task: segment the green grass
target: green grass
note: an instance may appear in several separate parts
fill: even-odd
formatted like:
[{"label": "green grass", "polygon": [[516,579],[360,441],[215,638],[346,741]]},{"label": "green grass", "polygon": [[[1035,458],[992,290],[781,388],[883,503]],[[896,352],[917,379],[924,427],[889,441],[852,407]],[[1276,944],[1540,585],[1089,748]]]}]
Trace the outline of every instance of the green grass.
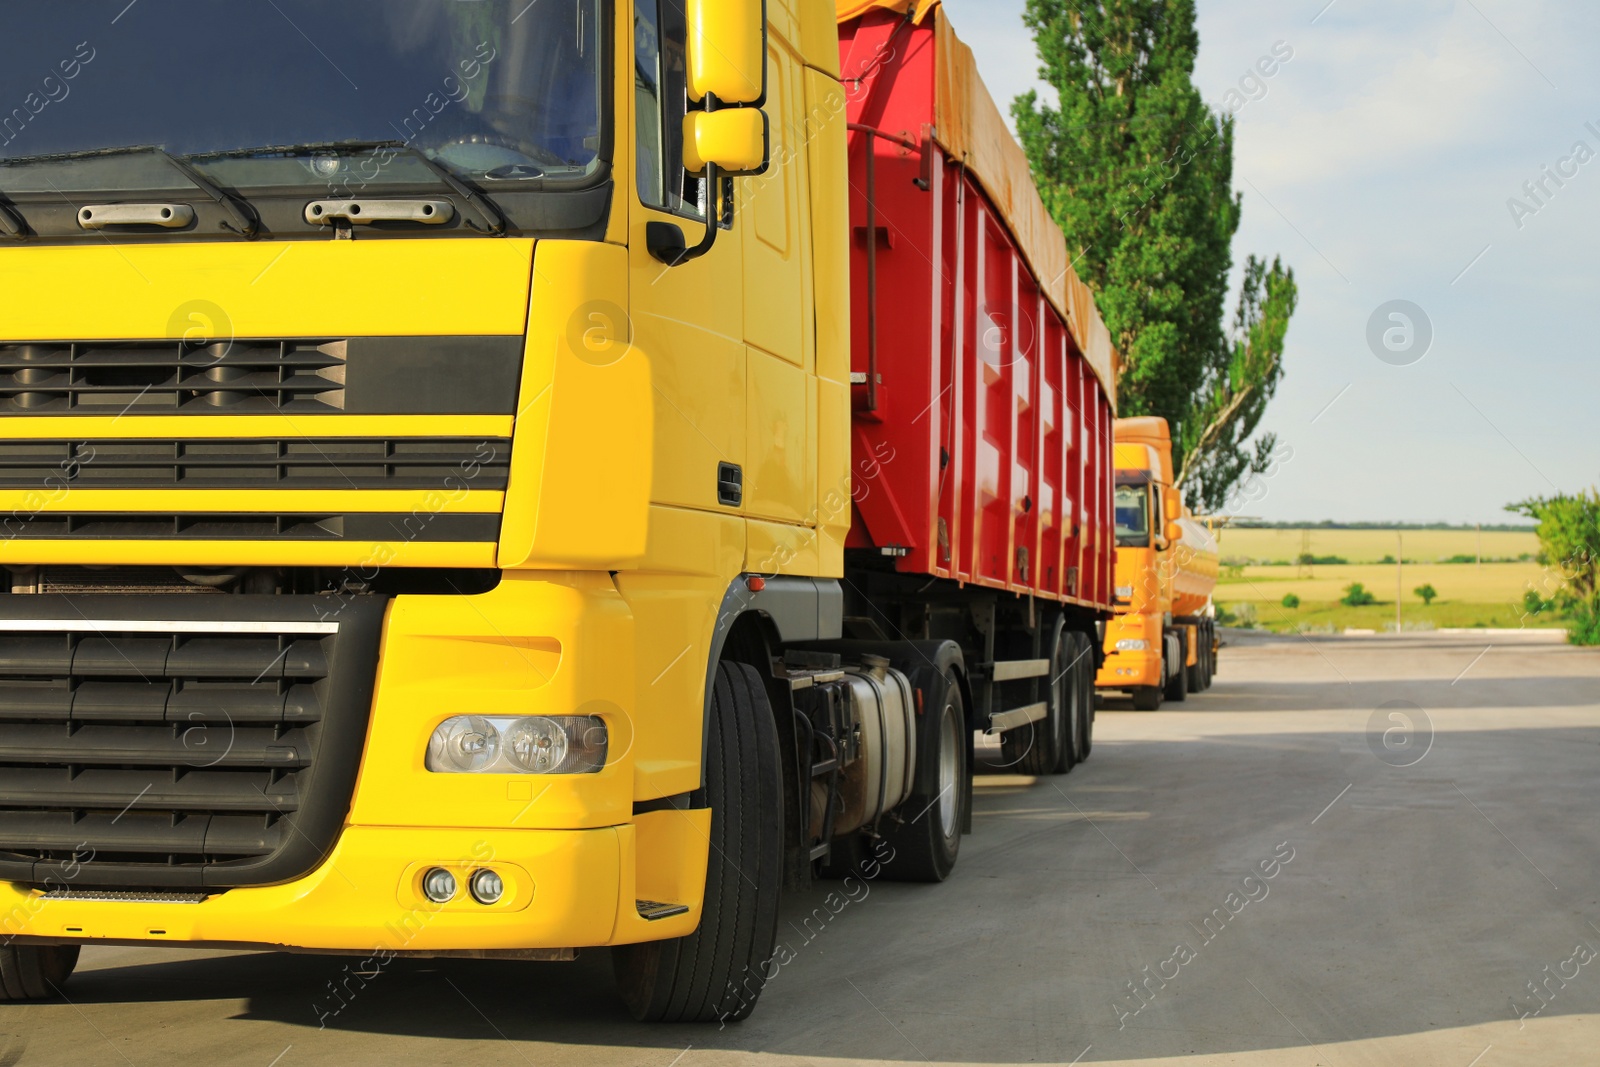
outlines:
[{"label": "green grass", "polygon": [[[1225,614],[1254,620],[1258,627],[1279,631],[1364,629],[1383,630],[1395,621],[1396,568],[1392,565],[1350,565],[1305,568],[1253,566],[1220,582],[1214,598]],[[1523,592],[1534,587],[1548,597],[1558,586],[1544,568],[1532,563],[1474,565],[1405,565],[1400,574],[1402,618],[1405,625],[1439,628],[1508,627],[1550,628],[1564,625],[1552,612],[1524,617]],[[1337,602],[1351,583],[1359,582],[1379,599],[1376,604],[1352,608]],[[1440,594],[1429,607],[1412,590],[1430,583]],[[1302,603],[1294,610],[1281,606],[1286,593],[1297,596]]]}]

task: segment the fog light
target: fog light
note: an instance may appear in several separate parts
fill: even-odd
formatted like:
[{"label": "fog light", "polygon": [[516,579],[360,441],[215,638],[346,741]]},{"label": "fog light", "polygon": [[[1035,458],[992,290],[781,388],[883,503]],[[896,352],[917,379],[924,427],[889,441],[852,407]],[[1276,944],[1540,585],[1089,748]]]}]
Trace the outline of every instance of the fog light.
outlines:
[{"label": "fog light", "polygon": [[439,904],[447,903],[455,897],[457,890],[456,878],[450,872],[442,868],[435,868],[428,871],[424,876],[422,884],[424,894],[431,902]]},{"label": "fog light", "polygon": [[504,894],[504,883],[500,876],[491,870],[483,869],[473,873],[470,882],[470,892],[475,901],[484,905],[492,905],[500,901]]}]

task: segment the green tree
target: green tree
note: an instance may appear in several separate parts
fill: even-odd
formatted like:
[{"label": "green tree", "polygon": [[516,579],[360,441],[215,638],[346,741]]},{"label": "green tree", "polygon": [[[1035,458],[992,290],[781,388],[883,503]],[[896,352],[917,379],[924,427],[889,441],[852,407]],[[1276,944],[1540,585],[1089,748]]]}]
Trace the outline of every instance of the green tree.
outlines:
[{"label": "green tree", "polygon": [[1282,599],[1281,603],[1284,608],[1292,610],[1297,609],[1301,606],[1301,600],[1295,593],[1288,593]]},{"label": "green tree", "polygon": [[1508,506],[1507,510],[1535,519],[1541,548],[1538,561],[1561,575],[1565,582],[1554,599],[1570,618],[1569,639],[1575,644],[1600,646],[1600,492],[1591,489],[1575,494],[1560,494],[1547,498],[1534,498]]},{"label": "green tree", "polygon": [[1341,598],[1340,603],[1348,607],[1357,607],[1373,605],[1377,603],[1376,597],[1371,592],[1366,590],[1363,583],[1355,582],[1346,587],[1345,596]]},{"label": "green tree", "polygon": [[1414,594],[1423,600],[1426,606],[1430,606],[1433,599],[1437,598],[1438,594],[1437,590],[1430,583],[1426,583],[1414,589]]},{"label": "green tree", "polygon": [[1172,425],[1179,478],[1192,504],[1218,510],[1242,478],[1269,470],[1277,447],[1273,434],[1263,435],[1247,448],[1281,376],[1284,338],[1299,295],[1290,269],[1249,256],[1231,332],[1223,329],[1232,243],[1240,218],[1240,199],[1232,192],[1233,119],[1206,106],[1191,78],[1199,44],[1193,0],[1028,0],[1024,18],[1035,38],[1042,77],[1058,91],[1059,107],[1050,107],[1033,92],[1016,99],[1012,112],[1044,201],[1065,233],[1077,270],[1097,293],[1099,307],[1125,360],[1117,384],[1123,415],[1163,415]]}]

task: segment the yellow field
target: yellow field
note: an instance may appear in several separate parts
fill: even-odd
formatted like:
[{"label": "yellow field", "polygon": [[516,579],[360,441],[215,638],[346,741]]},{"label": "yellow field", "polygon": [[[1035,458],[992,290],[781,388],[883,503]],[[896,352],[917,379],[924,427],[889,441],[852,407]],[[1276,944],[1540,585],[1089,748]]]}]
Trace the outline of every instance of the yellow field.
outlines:
[{"label": "yellow field", "polygon": [[[1248,566],[1239,577],[1223,577],[1214,598],[1223,612],[1274,630],[1316,627],[1380,629],[1394,623],[1397,568],[1393,565],[1309,566],[1303,578],[1296,566]],[[1523,605],[1525,591],[1533,588],[1548,600],[1560,586],[1560,581],[1535,562],[1495,564],[1414,564],[1401,567],[1400,584],[1403,622],[1441,627],[1504,627],[1561,625],[1552,612],[1526,617]],[[1378,604],[1350,609],[1337,602],[1353,582],[1359,582],[1378,599]],[[1430,583],[1439,594],[1429,607],[1412,590]],[[1283,608],[1284,595],[1293,594],[1301,600],[1299,608]]]},{"label": "yellow field", "polygon": [[[1462,554],[1476,554],[1479,550],[1479,535],[1473,530],[1422,530],[1401,532],[1402,552],[1396,552],[1396,531],[1317,529],[1309,530],[1309,548],[1304,547],[1303,530],[1226,528],[1219,537],[1223,558],[1291,562],[1307,551],[1316,556],[1338,556],[1354,563],[1375,563],[1387,556],[1431,562]],[[1515,559],[1524,554],[1535,555],[1539,546],[1534,533],[1485,531],[1481,535],[1481,552],[1485,559]]]}]

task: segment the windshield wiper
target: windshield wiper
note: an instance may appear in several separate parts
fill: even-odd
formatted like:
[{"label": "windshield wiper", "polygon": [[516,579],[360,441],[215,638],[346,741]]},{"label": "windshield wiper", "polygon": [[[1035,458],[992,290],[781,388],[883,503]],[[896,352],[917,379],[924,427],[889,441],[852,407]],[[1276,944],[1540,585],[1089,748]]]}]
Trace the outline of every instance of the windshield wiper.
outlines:
[{"label": "windshield wiper", "polygon": [[238,227],[236,231],[245,238],[254,238],[259,232],[259,218],[253,207],[241,198],[226,192],[214,184],[188,161],[159,147],[148,149],[162,157],[194,184],[231,214]]},{"label": "windshield wiper", "polygon": [[[6,161],[7,166],[44,163],[69,163],[75,161],[125,155],[149,154],[158,156],[169,164],[208,197],[224,208],[233,218],[237,226],[226,228],[246,238],[254,238],[259,233],[259,219],[253,207],[243,199],[219,188],[186,160],[157,145],[144,145],[18,158]],[[0,229],[7,226],[0,217]]]},{"label": "windshield wiper", "polygon": [[324,152],[347,154],[391,149],[403,152],[418,162],[471,207],[482,221],[481,225],[468,223],[474,230],[493,236],[505,236],[509,223],[504,214],[492,200],[419,148],[399,140],[381,140],[377,141],[347,140],[271,146],[198,154],[205,160],[227,158],[240,159],[259,158],[270,155],[285,155]]},{"label": "windshield wiper", "polygon": [[6,236],[19,240],[26,240],[28,236],[26,223],[11,204],[0,198],[0,232],[4,232]]}]

